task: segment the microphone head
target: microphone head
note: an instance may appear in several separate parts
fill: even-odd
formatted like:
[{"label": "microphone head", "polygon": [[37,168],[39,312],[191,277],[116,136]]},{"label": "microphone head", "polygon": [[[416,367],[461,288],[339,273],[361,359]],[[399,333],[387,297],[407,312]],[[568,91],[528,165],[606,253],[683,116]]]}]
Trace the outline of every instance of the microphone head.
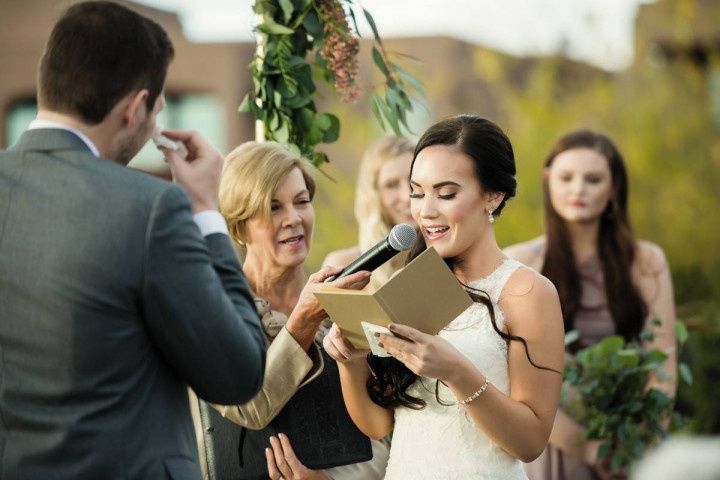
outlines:
[{"label": "microphone head", "polygon": [[416,231],[414,227],[408,224],[398,224],[392,228],[388,236],[388,242],[392,248],[398,251],[402,251],[410,249],[416,241],[417,237]]}]

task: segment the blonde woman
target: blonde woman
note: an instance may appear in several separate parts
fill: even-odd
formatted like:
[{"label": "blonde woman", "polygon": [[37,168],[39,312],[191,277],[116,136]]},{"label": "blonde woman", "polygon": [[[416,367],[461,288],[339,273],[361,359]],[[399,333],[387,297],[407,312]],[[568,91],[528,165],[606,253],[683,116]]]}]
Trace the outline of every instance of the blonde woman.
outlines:
[{"label": "blonde woman", "polygon": [[[407,138],[388,136],[376,141],[367,149],[362,159],[359,170],[356,190],[355,213],[359,228],[359,238],[358,245],[342,250],[330,252],[322,264],[337,267],[344,267],[365,251],[387,236],[392,227],[401,223],[414,224],[410,211],[409,186],[408,180],[415,143]],[[400,254],[373,272],[371,283],[375,286],[383,285],[394,272],[404,264],[405,254]]]},{"label": "blonde woman", "polygon": [[[269,342],[264,382],[260,392],[246,404],[214,407],[226,418],[250,430],[260,430],[269,425],[299,388],[313,381],[324,368],[319,344],[327,329],[326,315],[312,294],[317,285],[340,270],[327,267],[307,278],[303,268],[311,243],[315,220],[312,202],[316,186],[308,172],[310,168],[306,161],[275,142],[246,142],[230,153],[226,159],[220,186],[220,209],[227,222],[231,237],[244,252],[243,270],[253,293],[264,331]],[[385,465],[376,461],[333,468],[326,471],[312,471],[299,464],[284,436],[264,438],[263,450],[250,449],[249,455],[262,456],[262,461],[267,461],[271,478],[359,478],[381,478]],[[329,283],[337,287],[360,289],[369,281],[369,272],[359,272]],[[204,470],[207,464],[203,439],[199,437],[201,461]],[[195,399],[196,426],[200,427],[197,403]]]}]

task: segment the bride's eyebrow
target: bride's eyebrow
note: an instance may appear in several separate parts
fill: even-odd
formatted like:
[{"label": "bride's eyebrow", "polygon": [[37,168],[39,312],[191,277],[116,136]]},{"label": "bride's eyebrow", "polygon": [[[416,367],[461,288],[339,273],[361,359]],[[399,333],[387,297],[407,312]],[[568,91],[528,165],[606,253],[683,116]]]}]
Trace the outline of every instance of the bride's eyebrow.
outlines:
[{"label": "bride's eyebrow", "polygon": [[457,183],[452,181],[443,181],[445,182],[440,182],[433,185],[433,189],[438,189],[443,187],[446,186],[455,186],[460,187],[460,184]]},{"label": "bride's eyebrow", "polygon": [[[444,181],[435,184],[431,187],[434,189],[438,189],[441,188],[445,186],[455,186],[460,187],[461,185],[455,182],[451,181]],[[411,179],[410,180],[410,184],[420,187],[422,186],[417,182]]]}]

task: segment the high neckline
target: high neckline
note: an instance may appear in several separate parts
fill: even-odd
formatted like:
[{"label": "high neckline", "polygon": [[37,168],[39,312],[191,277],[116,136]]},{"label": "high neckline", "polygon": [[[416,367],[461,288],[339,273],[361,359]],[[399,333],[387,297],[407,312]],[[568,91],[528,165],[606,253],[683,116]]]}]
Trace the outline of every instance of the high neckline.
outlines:
[{"label": "high neckline", "polygon": [[515,263],[515,261],[508,257],[503,257],[503,259],[499,265],[490,273],[486,276],[476,278],[468,282],[468,284],[481,284],[486,283],[493,278],[500,272],[509,264],[511,265]]}]

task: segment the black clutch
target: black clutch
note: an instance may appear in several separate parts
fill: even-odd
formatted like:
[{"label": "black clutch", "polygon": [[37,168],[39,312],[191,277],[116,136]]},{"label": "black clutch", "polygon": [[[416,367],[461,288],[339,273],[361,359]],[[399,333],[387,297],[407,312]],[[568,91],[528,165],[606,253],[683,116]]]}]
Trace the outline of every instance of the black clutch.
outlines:
[{"label": "black clutch", "polygon": [[308,468],[321,469],[367,461],[373,457],[370,441],[353,423],[346,409],[342,396],[338,371],[335,361],[320,348],[324,361],[324,369],[317,378],[300,388],[270,424],[264,429],[257,431],[249,430],[226,419],[208,404],[200,399],[200,411],[205,441],[208,472],[211,480],[243,480],[268,479],[268,473],[264,450],[270,446],[269,436],[283,433],[287,435],[298,458]]}]

